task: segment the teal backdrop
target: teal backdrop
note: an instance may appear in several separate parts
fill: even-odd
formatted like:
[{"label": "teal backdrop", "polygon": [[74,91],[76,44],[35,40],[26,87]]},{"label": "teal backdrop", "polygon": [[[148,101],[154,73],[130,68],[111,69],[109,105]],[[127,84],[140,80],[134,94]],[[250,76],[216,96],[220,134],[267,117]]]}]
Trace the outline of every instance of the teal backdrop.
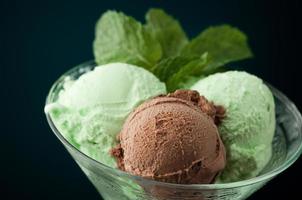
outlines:
[{"label": "teal backdrop", "polygon": [[[250,43],[255,55],[254,59],[238,63],[231,67],[235,69],[244,69],[261,77],[281,90],[298,105],[301,111],[302,102],[300,77],[301,59],[301,34],[299,30],[301,14],[301,4],[297,0],[291,1],[277,0],[273,1],[257,0],[173,0],[88,0],[84,1],[70,0],[36,0],[21,1],[11,0],[0,0],[0,42],[1,112],[1,126],[5,127],[0,131],[1,137],[1,154],[0,199],[74,199],[100,199],[98,194],[48,127],[43,111],[44,101],[52,83],[64,72],[74,66],[85,61],[93,59],[92,50],[92,43],[94,36],[94,26],[97,20],[104,11],[111,9],[122,11],[140,20],[144,20],[144,14],[150,7],[160,7],[179,19],[190,37],[194,36],[207,26],[228,23],[238,27],[248,34]],[[301,192],[288,185],[296,180],[300,172],[301,160],[249,199],[263,199],[267,196],[277,199],[294,199]]]}]

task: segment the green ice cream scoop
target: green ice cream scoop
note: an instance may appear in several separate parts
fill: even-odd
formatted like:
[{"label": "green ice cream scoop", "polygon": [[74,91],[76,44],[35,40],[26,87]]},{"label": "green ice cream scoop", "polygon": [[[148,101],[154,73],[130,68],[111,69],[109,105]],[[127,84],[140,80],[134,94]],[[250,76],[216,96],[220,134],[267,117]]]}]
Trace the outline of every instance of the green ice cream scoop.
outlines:
[{"label": "green ice cream scoop", "polygon": [[166,92],[165,84],[160,82],[153,74],[142,68],[127,64],[121,63],[113,63],[95,67],[92,71],[85,73],[76,80],[70,80],[70,77],[66,77],[64,88],[59,94],[57,101],[55,103],[49,104],[45,107],[45,112],[49,113],[56,127],[66,139],[81,151],[96,160],[111,167],[116,167],[116,162],[113,157],[109,154],[110,149],[116,145],[116,136],[119,132],[126,117],[135,107],[147,99]]},{"label": "green ice cream scoop", "polygon": [[272,150],[272,142],[275,130],[275,110],[274,99],[272,94],[268,87],[264,84],[262,80],[253,75],[243,72],[233,71],[215,74],[200,80],[190,88],[198,91],[208,99],[214,102],[215,104],[224,106],[226,110],[226,116],[219,128],[220,133],[224,144],[226,148],[227,158],[227,164],[225,169],[218,179],[218,182],[230,182],[242,180],[257,176],[271,158]]}]

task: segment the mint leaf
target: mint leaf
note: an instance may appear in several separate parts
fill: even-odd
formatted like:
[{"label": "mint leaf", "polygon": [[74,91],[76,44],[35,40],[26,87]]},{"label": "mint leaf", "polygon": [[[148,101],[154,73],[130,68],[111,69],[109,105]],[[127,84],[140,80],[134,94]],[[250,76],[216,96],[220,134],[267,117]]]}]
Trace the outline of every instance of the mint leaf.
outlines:
[{"label": "mint leaf", "polygon": [[202,79],[206,77],[207,76],[198,76],[200,77],[194,76],[188,76],[185,81],[184,81],[180,83],[179,84],[179,88],[186,89],[190,88],[197,82]]},{"label": "mint leaf", "polygon": [[170,92],[175,90],[179,88],[188,79],[194,76],[200,75],[202,71],[207,65],[208,61],[207,58],[208,54],[206,53],[201,56],[182,56],[170,57],[159,62],[152,70],[155,75],[162,81],[166,83],[167,90]]},{"label": "mint leaf", "polygon": [[146,22],[147,22],[145,26],[148,32],[150,32],[153,36],[155,38],[160,42],[163,52],[163,58],[165,58],[178,55],[183,48],[188,43],[188,39],[186,35],[179,22],[169,15],[162,10],[160,9],[151,9],[147,12],[146,17]]},{"label": "mint leaf", "polygon": [[95,39],[93,43],[93,48],[94,52],[95,60],[99,65],[104,64],[112,62],[123,62],[140,66],[149,69],[155,65],[162,55],[162,50],[160,45],[158,41],[153,38],[143,27],[141,23],[135,20],[135,19],[120,12],[112,11],[106,11],[99,20],[96,25]]},{"label": "mint leaf", "polygon": [[215,71],[215,69],[224,65],[230,62],[241,60],[247,58],[252,57],[252,53],[248,45],[247,40],[247,36],[238,29],[227,25],[219,25],[221,26],[216,26],[208,28],[191,41],[183,50],[182,53],[184,55],[201,55],[206,52],[210,53],[208,58],[209,62],[206,71]]}]

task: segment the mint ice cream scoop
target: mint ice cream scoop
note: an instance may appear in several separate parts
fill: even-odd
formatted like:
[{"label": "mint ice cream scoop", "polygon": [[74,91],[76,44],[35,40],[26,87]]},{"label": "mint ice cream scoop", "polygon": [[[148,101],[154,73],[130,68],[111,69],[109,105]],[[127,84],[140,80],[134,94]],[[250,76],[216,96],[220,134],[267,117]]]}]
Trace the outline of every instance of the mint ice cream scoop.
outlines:
[{"label": "mint ice cream scoop", "polygon": [[111,167],[116,167],[116,160],[109,154],[110,149],[116,145],[116,135],[120,131],[125,118],[135,107],[147,99],[162,94],[166,93],[165,84],[160,82],[153,74],[142,68],[127,64],[121,63],[113,63],[95,67],[93,71],[85,73],[76,80],[71,80],[71,77],[66,77],[64,88],[60,93],[56,102],[46,105],[45,112],[49,113],[56,127],[66,139],[81,151],[96,160]]},{"label": "mint ice cream scoop", "polygon": [[226,110],[226,116],[219,128],[222,140],[226,148],[227,158],[227,166],[218,179],[218,182],[230,182],[242,180],[257,176],[269,161],[272,153],[272,141],[275,129],[275,110],[274,99],[272,94],[268,87],[264,84],[262,80],[253,75],[243,72],[233,71],[222,73],[217,73],[201,80],[194,84],[191,89],[196,90],[213,102],[218,105],[222,105]]}]

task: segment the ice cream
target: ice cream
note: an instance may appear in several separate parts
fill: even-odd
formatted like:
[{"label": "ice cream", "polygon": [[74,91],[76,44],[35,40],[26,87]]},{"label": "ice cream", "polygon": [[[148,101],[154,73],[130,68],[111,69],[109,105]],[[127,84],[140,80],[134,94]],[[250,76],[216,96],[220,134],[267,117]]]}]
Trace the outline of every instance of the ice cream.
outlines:
[{"label": "ice cream", "polygon": [[174,93],[167,95],[162,95],[145,102],[135,109],[128,117],[119,136],[120,143],[112,152],[118,160],[119,168],[124,170],[132,174],[152,179],[166,182],[190,184],[199,183],[212,183],[217,175],[225,167],[225,153],[224,146],[219,136],[217,127],[214,122],[219,123],[224,114],[224,109],[219,106],[215,106],[195,91],[185,90],[179,90]]},{"label": "ice cream", "polygon": [[230,182],[242,180],[257,176],[269,161],[272,153],[272,141],[275,129],[275,108],[273,96],[268,87],[264,84],[262,80],[246,72],[230,71],[223,73],[217,73],[201,80],[194,84],[191,89],[197,90],[207,98],[217,104],[224,106],[227,114],[221,125],[219,127],[219,131],[223,142],[226,148],[227,156],[227,165],[223,172],[219,178],[219,182]]},{"label": "ice cream", "polygon": [[126,117],[135,107],[147,99],[158,95],[166,93],[165,84],[160,82],[153,74],[142,68],[127,64],[119,63],[112,63],[96,67],[93,71],[85,73],[76,80],[71,80],[71,77],[66,77],[64,88],[59,94],[56,102],[46,105],[45,112],[49,113],[56,127],[66,139],[81,151],[94,159],[112,167],[116,167],[116,163],[113,157],[109,153],[110,149],[117,144],[115,138],[119,132]]},{"label": "ice cream", "polygon": [[[248,37],[236,27],[226,24],[208,27],[193,38],[188,37],[178,20],[161,9],[152,8],[146,13],[144,23],[119,11],[111,10],[104,12],[96,24],[93,46],[94,60],[98,67],[86,73],[86,66],[80,66],[68,72],[69,76],[56,82],[49,93],[45,110],[49,122],[56,135],[61,134],[80,151],[101,163],[91,162],[83,158],[76,149],[67,148],[104,199],[186,199],[239,198],[246,197],[252,192],[245,189],[238,192],[226,191],[224,186],[178,186],[150,181],[102,166],[102,164],[121,169],[132,174],[159,181],[184,184],[225,183],[251,178],[259,174],[271,157],[271,146],[275,125],[274,101],[272,94],[259,78],[243,72],[216,73],[235,62],[249,58],[253,55],[248,44]],[[76,80],[72,76],[74,72],[85,73]],[[187,90],[176,90],[181,88],[198,90],[205,98],[195,91]],[[171,93],[166,96],[166,90]]]}]

